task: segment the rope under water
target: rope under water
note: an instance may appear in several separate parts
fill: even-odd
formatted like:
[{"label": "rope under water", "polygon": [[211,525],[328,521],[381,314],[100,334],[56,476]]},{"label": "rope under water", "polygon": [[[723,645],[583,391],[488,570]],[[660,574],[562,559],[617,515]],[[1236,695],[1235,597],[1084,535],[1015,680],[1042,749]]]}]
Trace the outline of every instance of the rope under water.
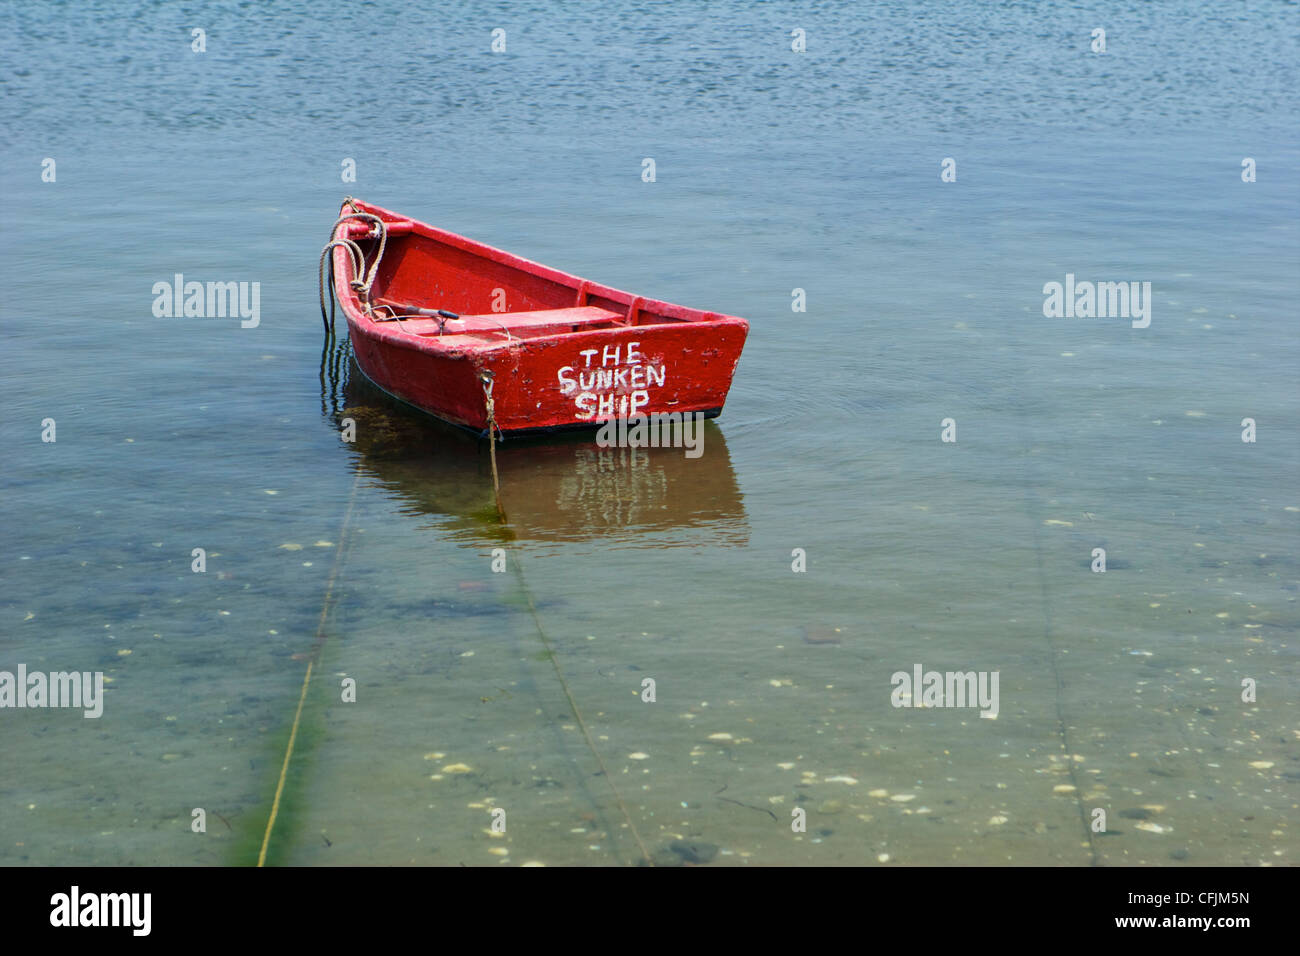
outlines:
[{"label": "rope under water", "polygon": [[554,671],[588,747],[593,755],[646,864],[653,867],[653,860],[641,838],[624,800],[606,766],[559,664],[558,658],[544,630],[532,595],[524,578],[521,563],[516,553],[511,562],[517,582],[526,600],[528,609],[537,633],[553,666]]},{"label": "rope under water", "polygon": [[[331,238],[321,254],[319,276],[321,314],[327,339],[333,337],[334,294],[334,272],[331,251],[338,246],[348,250],[355,279],[350,282],[369,314],[374,314],[368,298],[386,243],[386,224],[377,216],[361,212],[349,196],[345,201],[354,211],[337,219],[331,231]],[[335,582],[343,561],[360,478],[359,470],[352,486],[340,533],[339,544],[328,580],[311,656],[305,674],[257,863],[258,868],[264,866],[282,798],[312,675],[325,641],[325,626],[333,599]],[[642,840],[629,811],[597,747],[543,627],[517,555],[512,563],[517,582],[526,600],[531,619],[586,743],[592,753],[646,864],[653,866],[653,861]],[[500,496],[500,484],[494,448],[502,433],[495,417],[492,372],[484,371],[479,376],[483,384],[495,503],[498,519],[504,524],[507,520]],[[351,219],[374,221],[379,240],[377,253],[365,279],[361,278],[365,265],[364,255],[357,243],[348,238],[334,238],[339,225]],[[327,257],[329,261],[330,312],[327,318],[325,307],[326,267]],[[503,325],[509,340],[511,332]]]},{"label": "rope under water", "polygon": [[335,582],[343,560],[352,514],[362,473],[358,470],[353,482],[341,529],[339,542],[336,550],[334,563],[329,576],[314,640],[313,648],[303,680],[299,699],[275,792],[271,809],[256,865],[260,868],[264,866],[274,826],[276,822],[291,760],[313,671],[325,642],[325,627],[333,597]]},{"label": "rope under water", "polygon": [[[1055,701],[1059,741],[1064,754],[1080,820],[1093,866],[1101,865],[1100,857],[1089,821],[1080,780],[1077,773],[1064,703],[1065,684],[1060,672],[1059,651],[1054,638],[1050,599],[1044,562],[1041,535],[1041,515],[1032,505],[1033,486],[1026,470],[1026,502],[1033,528],[1034,545],[1036,556],[1036,570],[1043,603],[1043,636],[1048,647],[1052,673],[1055,684]],[[1030,448],[1026,443],[1025,450],[1026,460],[1030,455]]]},{"label": "rope under water", "polygon": [[[522,563],[516,553],[510,563],[520,589],[525,598],[533,624],[551,662],[557,678],[587,745],[592,753],[646,864],[653,867],[653,861],[641,838],[630,813],[602,758],[570,687],[560,667],[558,658],[544,630],[531,592],[523,575]],[[493,395],[493,375],[491,371],[484,371],[479,375],[483,385],[485,401],[486,431],[489,441],[494,493],[498,519],[503,525],[508,523],[501,499],[499,477],[496,463],[495,446],[501,431],[495,420],[495,405]]]}]

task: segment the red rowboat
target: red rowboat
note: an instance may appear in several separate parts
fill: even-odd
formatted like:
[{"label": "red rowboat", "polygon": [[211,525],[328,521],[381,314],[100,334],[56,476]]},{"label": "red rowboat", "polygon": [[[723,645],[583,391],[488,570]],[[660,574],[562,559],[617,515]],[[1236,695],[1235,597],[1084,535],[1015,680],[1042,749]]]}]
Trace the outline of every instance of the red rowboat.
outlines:
[{"label": "red rowboat", "polygon": [[326,261],[348,324],[357,365],[374,384],[393,396],[443,420],[483,432],[491,422],[500,433],[596,426],[610,419],[639,415],[701,412],[709,418],[721,413],[748,330],[747,320],[647,299],[588,281],[351,198],[345,201],[321,260],[323,317]]}]

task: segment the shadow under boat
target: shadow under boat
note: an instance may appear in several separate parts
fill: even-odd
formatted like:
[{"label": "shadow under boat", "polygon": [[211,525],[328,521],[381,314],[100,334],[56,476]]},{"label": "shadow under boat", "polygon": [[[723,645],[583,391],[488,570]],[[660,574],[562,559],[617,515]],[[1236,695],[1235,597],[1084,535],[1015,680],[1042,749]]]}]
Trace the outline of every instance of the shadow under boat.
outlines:
[{"label": "shadow under boat", "polygon": [[324,345],[321,367],[322,415],[341,431],[347,418],[355,422],[355,441],[350,444],[360,470],[401,499],[412,513],[438,517],[443,528],[468,542],[605,540],[612,546],[660,546],[673,544],[739,546],[748,543],[749,530],[740,492],[721,429],[711,420],[703,423],[702,455],[688,459],[683,448],[599,448],[594,429],[532,437],[510,437],[496,446],[505,523],[501,523],[494,500],[488,442],[398,401],[371,383],[355,364],[346,340]]}]

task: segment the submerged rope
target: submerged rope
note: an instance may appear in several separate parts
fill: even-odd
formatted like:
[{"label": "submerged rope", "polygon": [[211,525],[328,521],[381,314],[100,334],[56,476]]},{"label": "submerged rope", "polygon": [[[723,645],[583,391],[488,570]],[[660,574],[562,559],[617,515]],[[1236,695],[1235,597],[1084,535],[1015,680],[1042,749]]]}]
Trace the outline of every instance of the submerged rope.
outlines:
[{"label": "submerged rope", "polygon": [[277,817],[290,763],[294,750],[306,698],[315,664],[319,658],[325,639],[324,630],[333,595],[335,581],[343,559],[351,517],[361,476],[359,469],[354,479],[341,529],[339,542],[336,550],[334,563],[329,576],[316,632],[313,649],[303,680],[299,699],[275,792],[271,809],[256,865],[260,868],[264,866],[273,830]]},{"label": "submerged rope", "polygon": [[[1065,754],[1069,778],[1074,789],[1075,801],[1091,858],[1091,866],[1099,866],[1101,862],[1089,820],[1072,750],[1064,703],[1064,682],[1060,672],[1059,659],[1060,654],[1053,637],[1048,587],[1043,555],[1039,518],[1030,504],[1029,510],[1034,529],[1033,533],[1036,556],[1036,569],[1043,600],[1044,638],[1047,643],[1056,692],[1055,697],[1059,739]],[[1026,503],[1030,503],[1031,490],[1026,497]],[[1030,455],[1027,446],[1024,454]]]},{"label": "submerged rope", "polygon": [[1035,546],[1037,554],[1037,572],[1043,597],[1044,633],[1050,652],[1052,671],[1056,686],[1056,705],[1058,724],[1058,732],[1067,764],[1068,774],[1074,789],[1080,820],[1084,830],[1093,866],[1099,865],[1099,858],[1083,797],[1083,789],[1080,785],[1073,756],[1063,699],[1064,683],[1060,673],[1058,658],[1059,654],[1052,636],[1052,625],[1039,529],[1035,527]]},{"label": "submerged rope", "polygon": [[[321,314],[328,342],[333,336],[334,297],[334,271],[331,253],[335,247],[348,249],[354,276],[350,284],[365,306],[367,313],[374,317],[374,309],[368,297],[386,244],[386,223],[377,216],[360,212],[353,199],[348,196],[345,202],[354,211],[339,218],[332,227],[330,240],[321,253],[319,278]],[[306,670],[257,863],[258,868],[264,866],[282,798],[312,675],[325,641],[324,631],[333,597],[335,581],[343,560],[349,528],[361,475],[358,470],[352,486],[340,533],[339,544],[328,580],[311,656]],[[521,564],[516,554],[513,564],[516,579],[525,598],[533,624],[551,662],[558,681],[572,712],[646,864],[654,865],[629,811],[597,747],[543,627],[532,595],[523,576]],[[501,430],[496,421],[493,393],[494,373],[484,370],[479,376],[483,386],[495,504],[499,520],[504,524],[507,520],[500,496],[500,484],[494,447],[501,438]],[[352,218],[376,222],[379,244],[376,257],[364,279],[365,258],[358,244],[348,237],[334,238],[339,225]],[[325,307],[325,271],[329,256],[330,313],[327,319]],[[508,340],[512,339],[509,329],[501,322]],[[393,319],[401,319],[391,307],[379,306],[394,312]]]},{"label": "submerged rope", "polygon": [[524,578],[521,563],[516,555],[512,563],[517,581],[525,598],[534,626],[552,664],[558,680],[585,740],[595,759],[608,785],[646,864],[653,867],[653,860],[640,836],[630,813],[606,766],[559,664],[558,658],[543,628],[531,593]]},{"label": "submerged rope", "polygon": [[[525,598],[536,631],[551,662],[558,681],[586,742],[600,769],[647,865],[653,866],[653,861],[641,838],[630,813],[602,758],[570,687],[560,667],[558,658],[544,630],[531,592],[523,575],[522,565],[517,554],[511,562],[518,585]],[[484,391],[486,417],[496,509],[501,523],[506,524],[507,520],[501,500],[499,478],[496,462],[495,446],[501,431],[496,422],[493,392],[493,372],[484,370],[480,375]]]}]

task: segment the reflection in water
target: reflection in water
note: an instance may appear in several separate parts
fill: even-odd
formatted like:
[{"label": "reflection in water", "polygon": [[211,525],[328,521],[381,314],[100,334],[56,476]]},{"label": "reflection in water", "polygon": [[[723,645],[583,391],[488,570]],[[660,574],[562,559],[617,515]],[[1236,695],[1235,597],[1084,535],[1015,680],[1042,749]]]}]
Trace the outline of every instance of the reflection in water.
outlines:
[{"label": "reflection in water", "polygon": [[721,429],[706,421],[702,456],[690,460],[681,448],[598,448],[593,431],[508,439],[497,448],[502,502],[509,524],[499,524],[493,497],[488,448],[485,441],[397,402],[364,378],[351,355],[349,342],[325,343],[321,358],[322,414],[339,429],[347,418],[355,422],[355,451],[360,469],[400,496],[412,513],[443,517],[454,535],[470,541],[514,539],[548,541],[609,539],[610,543],[643,544],[645,532],[692,530],[689,541],[672,542],[658,538],[652,543],[701,543],[701,531],[709,544],[745,545],[749,534],[741,496]]}]

